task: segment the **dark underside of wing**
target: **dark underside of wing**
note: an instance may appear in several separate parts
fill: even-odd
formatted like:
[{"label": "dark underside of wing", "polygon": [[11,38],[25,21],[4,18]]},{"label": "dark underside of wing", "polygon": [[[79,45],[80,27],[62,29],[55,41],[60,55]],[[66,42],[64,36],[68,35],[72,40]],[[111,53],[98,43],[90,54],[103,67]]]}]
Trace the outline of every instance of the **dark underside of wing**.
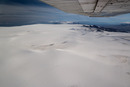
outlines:
[{"label": "dark underside of wing", "polygon": [[118,15],[128,13],[130,13],[130,0],[40,0],[48,4],[61,10],[65,12],[77,14],[85,15],[93,17],[106,17]]}]

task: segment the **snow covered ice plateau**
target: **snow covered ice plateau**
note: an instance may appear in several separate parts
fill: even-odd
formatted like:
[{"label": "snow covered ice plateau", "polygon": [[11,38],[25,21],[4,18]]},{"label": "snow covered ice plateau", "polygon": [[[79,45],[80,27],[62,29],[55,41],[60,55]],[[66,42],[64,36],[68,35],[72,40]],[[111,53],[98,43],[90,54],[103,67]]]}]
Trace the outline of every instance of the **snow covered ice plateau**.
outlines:
[{"label": "snow covered ice plateau", "polygon": [[0,27],[0,87],[130,87],[130,33],[114,32],[108,32],[106,31],[98,32],[94,29],[90,29],[77,24],[38,24],[34,25],[31,25],[11,27]]}]

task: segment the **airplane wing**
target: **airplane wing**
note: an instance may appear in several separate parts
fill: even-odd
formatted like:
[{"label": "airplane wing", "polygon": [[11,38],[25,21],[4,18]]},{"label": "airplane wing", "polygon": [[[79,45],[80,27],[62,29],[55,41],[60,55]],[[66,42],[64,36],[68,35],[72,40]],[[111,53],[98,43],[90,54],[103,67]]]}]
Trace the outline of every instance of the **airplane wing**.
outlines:
[{"label": "airplane wing", "polygon": [[113,16],[121,14],[130,13],[130,0],[40,0],[48,4],[61,10],[65,12],[77,14],[86,15],[92,17],[106,17]]}]

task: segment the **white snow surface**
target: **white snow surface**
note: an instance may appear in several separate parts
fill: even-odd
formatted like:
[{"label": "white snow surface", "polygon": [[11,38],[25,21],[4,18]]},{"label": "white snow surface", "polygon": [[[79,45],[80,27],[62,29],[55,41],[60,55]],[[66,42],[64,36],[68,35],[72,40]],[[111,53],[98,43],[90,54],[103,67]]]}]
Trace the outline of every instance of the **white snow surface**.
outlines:
[{"label": "white snow surface", "polygon": [[63,24],[37,24],[35,25],[30,25],[14,27],[0,27],[0,87],[130,87],[130,33],[108,32],[97,32],[93,29],[91,30],[84,27],[80,27],[83,25]]}]

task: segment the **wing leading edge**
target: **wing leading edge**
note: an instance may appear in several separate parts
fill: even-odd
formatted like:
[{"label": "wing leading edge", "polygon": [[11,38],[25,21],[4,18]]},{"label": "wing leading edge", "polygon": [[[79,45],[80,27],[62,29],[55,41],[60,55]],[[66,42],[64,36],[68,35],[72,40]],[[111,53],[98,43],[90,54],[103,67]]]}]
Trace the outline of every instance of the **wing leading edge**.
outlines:
[{"label": "wing leading edge", "polygon": [[130,13],[130,0],[40,0],[48,4],[61,10],[65,12],[77,14],[85,15],[93,17],[106,17],[118,15],[128,13]]}]

